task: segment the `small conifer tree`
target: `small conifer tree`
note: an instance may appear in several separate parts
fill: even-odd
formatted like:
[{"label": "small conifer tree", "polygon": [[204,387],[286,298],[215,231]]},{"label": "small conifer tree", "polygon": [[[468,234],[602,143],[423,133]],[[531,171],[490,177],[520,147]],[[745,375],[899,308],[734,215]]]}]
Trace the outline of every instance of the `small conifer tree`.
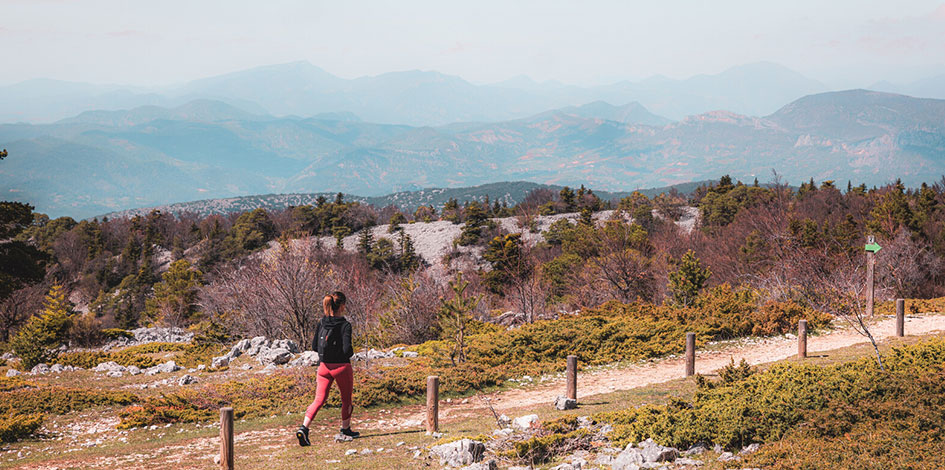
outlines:
[{"label": "small conifer tree", "polygon": [[20,357],[22,368],[29,369],[40,363],[47,363],[56,358],[57,354],[56,350],[65,342],[72,318],[73,313],[70,304],[66,298],[64,288],[60,285],[54,285],[46,296],[44,302],[43,309],[39,315],[31,317],[11,341],[12,350]]},{"label": "small conifer tree", "polygon": [[697,258],[692,250],[688,250],[677,265],[677,269],[669,275],[669,289],[673,300],[677,305],[684,306],[689,306],[693,304],[700,292],[711,275],[710,270],[702,266],[700,260]]}]

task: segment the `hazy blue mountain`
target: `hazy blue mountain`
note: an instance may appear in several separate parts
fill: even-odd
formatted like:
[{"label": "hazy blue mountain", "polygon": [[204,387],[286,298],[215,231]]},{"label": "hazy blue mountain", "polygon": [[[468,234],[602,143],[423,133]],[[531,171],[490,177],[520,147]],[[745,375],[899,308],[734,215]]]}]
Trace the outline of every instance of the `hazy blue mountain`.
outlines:
[{"label": "hazy blue mountain", "polygon": [[604,101],[610,103],[638,103],[655,113],[675,120],[720,108],[751,115],[769,114],[787,102],[810,93],[825,91],[824,86],[782,66],[766,63],[744,65],[713,75],[701,75],[683,80],[655,77],[637,82],[625,81],[606,86],[580,87],[550,81],[538,83],[526,77],[518,77],[492,85],[475,85],[458,77],[431,71],[403,71],[345,80],[304,61],[259,67],[197,80],[179,86],[148,89],[111,85],[93,85],[45,80],[34,80],[0,88],[0,122],[51,122],[89,111],[113,111],[145,106],[176,107],[197,99],[224,102],[253,114],[303,118],[334,113],[347,113],[369,122],[403,124],[417,126],[439,126],[457,122],[497,122],[522,118],[552,109]]},{"label": "hazy blue mountain", "polygon": [[945,99],[945,74],[943,74],[922,79],[909,83],[892,83],[888,81],[884,81],[878,82],[870,87],[870,89],[885,92],[902,94],[919,97],[939,99]]},{"label": "hazy blue mountain", "polygon": [[340,192],[369,197],[433,187],[470,187],[496,181],[526,181],[554,185],[587,186],[602,191],[618,192],[715,178],[726,173],[749,182],[756,176],[764,183],[775,169],[789,182],[830,179],[882,184],[899,177],[908,184],[936,180],[945,173],[945,102],[860,90],[806,96],[763,118],[716,110],[658,126],[618,121],[637,107],[617,107],[604,104],[555,110],[503,122],[467,122],[435,127],[418,127],[343,120],[284,118],[245,113],[224,104],[204,101],[169,109],[136,108],[125,113],[90,114],[48,125],[0,124],[0,148],[8,148],[11,154],[0,166],[0,190],[10,198],[34,203],[40,211],[84,217],[111,211],[200,199],[216,199],[250,194]]}]

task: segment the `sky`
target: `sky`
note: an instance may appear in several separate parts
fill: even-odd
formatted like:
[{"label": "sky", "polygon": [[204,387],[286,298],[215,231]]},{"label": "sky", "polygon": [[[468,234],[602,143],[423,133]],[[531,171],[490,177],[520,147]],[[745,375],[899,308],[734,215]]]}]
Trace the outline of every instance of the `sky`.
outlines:
[{"label": "sky", "polygon": [[538,81],[552,80],[584,86],[663,75],[673,78],[718,73],[732,66],[761,61],[775,62],[836,87],[867,86],[880,80],[905,82],[945,73],[945,2],[920,0],[819,0],[769,1],[747,0],[686,1],[602,1],[508,0],[442,1],[269,0],[265,1],[0,0],[0,85],[35,78],[155,86],[168,85],[262,65],[305,60],[345,79],[404,70],[433,70],[462,77],[474,83],[492,83],[524,74]]}]

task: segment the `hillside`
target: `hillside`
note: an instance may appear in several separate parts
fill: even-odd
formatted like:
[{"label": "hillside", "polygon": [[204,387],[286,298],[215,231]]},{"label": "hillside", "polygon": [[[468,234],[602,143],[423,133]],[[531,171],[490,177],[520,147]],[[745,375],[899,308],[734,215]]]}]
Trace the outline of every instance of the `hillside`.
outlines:
[{"label": "hillside", "polygon": [[[486,198],[513,206],[519,203],[531,192],[537,189],[548,189],[557,193],[564,187],[522,181],[484,184],[472,187],[450,188],[429,188],[412,191],[404,191],[381,196],[369,197],[347,194],[343,195],[345,200],[359,202],[380,208],[388,206],[394,206],[405,212],[413,213],[420,205],[430,205],[439,208],[452,198],[460,202],[473,201],[483,202]],[[106,217],[113,218],[144,215],[154,210],[173,214],[190,213],[203,217],[215,214],[226,214],[244,212],[259,208],[270,210],[280,210],[288,207],[315,204],[320,196],[333,201],[337,193],[320,193],[269,194],[217,199],[210,199],[139,208],[101,214],[98,218]],[[642,188],[637,191],[651,198],[657,195],[675,190],[682,194],[688,194],[700,185],[712,182],[708,180],[656,188]],[[595,192],[603,201],[616,200],[628,196],[630,192],[603,192]]]},{"label": "hillside", "polygon": [[[340,192],[370,197],[431,187],[465,187],[500,181],[530,181],[542,184],[578,186],[582,184],[600,191],[618,192],[715,178],[724,173],[745,181],[768,180],[775,169],[789,182],[830,179],[880,185],[894,179],[885,169],[896,167],[896,176],[910,186],[945,175],[945,102],[858,90],[807,96],[766,117],[752,117],[725,111],[710,112],[661,126],[616,122],[629,111],[609,106],[587,106],[577,110],[564,109],[499,123],[462,123],[439,127],[415,127],[346,120],[274,118],[236,111],[230,106],[205,100],[169,110],[137,109],[123,114],[89,115],[49,125],[0,125],[0,147],[7,148],[11,155],[0,168],[0,184],[14,199],[34,203],[43,213],[86,217],[111,211],[183,201],[225,198],[250,194]],[[76,155],[95,154],[96,163],[71,170]],[[147,178],[147,183],[116,185],[110,182]]]}]

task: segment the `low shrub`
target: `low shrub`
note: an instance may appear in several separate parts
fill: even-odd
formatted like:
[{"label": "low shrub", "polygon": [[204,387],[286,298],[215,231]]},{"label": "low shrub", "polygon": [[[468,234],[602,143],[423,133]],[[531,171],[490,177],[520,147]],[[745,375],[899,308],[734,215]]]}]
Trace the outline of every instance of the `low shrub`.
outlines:
[{"label": "low shrub", "polygon": [[[915,432],[918,440],[942,440],[945,433],[945,340],[937,340],[895,350],[886,357],[887,372],[879,371],[872,357],[827,367],[796,363],[779,364],[762,373],[752,373],[745,367],[732,365],[721,383],[702,381],[692,401],[674,399],[665,405],[653,405],[595,415],[596,420],[613,424],[614,430],[610,437],[618,446],[651,438],[664,445],[685,448],[699,441],[719,444],[731,450],[753,443],[775,442],[788,436],[798,435],[805,439],[813,435],[829,439],[848,439],[850,433],[861,432],[864,437],[871,427],[883,426]],[[841,465],[831,468],[857,468]]]},{"label": "low shrub", "polygon": [[79,411],[98,406],[129,405],[139,400],[135,395],[127,392],[99,391],[51,386],[52,387],[22,387],[0,392],[0,415],[45,413],[62,414],[74,411]]},{"label": "low shrub", "polygon": [[123,339],[134,339],[134,334],[130,331],[118,328],[105,328],[101,332],[105,339],[109,341]]},{"label": "low shrub", "polygon": [[11,443],[30,436],[41,426],[44,419],[43,414],[16,414],[4,416],[0,416],[0,443]]},{"label": "low shrub", "polygon": [[200,364],[209,364],[213,357],[222,355],[226,349],[221,345],[214,343],[201,343],[197,344],[179,343],[147,343],[141,345],[133,346],[118,350],[108,352],[94,351],[81,351],[66,353],[59,356],[57,360],[60,364],[86,368],[93,368],[100,363],[112,361],[124,366],[135,366],[141,368],[147,368],[160,364],[163,360],[152,356],[164,353],[174,353],[172,359],[179,365],[183,367],[195,367]]}]

